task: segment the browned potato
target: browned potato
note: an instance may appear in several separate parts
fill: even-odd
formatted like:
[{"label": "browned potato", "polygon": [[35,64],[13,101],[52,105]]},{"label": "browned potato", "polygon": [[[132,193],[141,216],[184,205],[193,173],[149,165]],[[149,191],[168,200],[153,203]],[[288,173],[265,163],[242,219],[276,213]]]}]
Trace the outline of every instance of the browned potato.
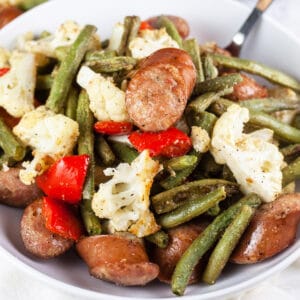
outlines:
[{"label": "browned potato", "polygon": [[42,191],[38,188],[36,184],[26,185],[21,182],[19,178],[19,174],[20,168],[11,168],[7,171],[0,171],[0,203],[8,205],[15,207],[24,207],[29,204],[43,195]]},{"label": "browned potato", "polygon": [[295,241],[297,230],[297,226],[300,220],[300,193],[294,194],[286,194],[281,196],[273,202],[265,204],[256,212],[250,224],[241,241],[237,247],[231,258],[232,262],[240,264],[249,264],[258,262],[273,256],[288,247]]},{"label": "browned potato", "polygon": [[249,77],[244,74],[241,74],[242,78],[243,76],[243,81],[239,83],[234,86],[234,90],[232,94],[230,96],[231,99],[237,101],[241,100],[245,100],[255,98],[264,98],[268,96],[268,92],[267,88],[263,86],[258,83],[252,78]]},{"label": "browned potato", "polygon": [[74,243],[73,240],[66,239],[60,236],[49,231],[45,226],[45,220],[42,214],[42,200],[36,200],[25,209],[22,217],[21,224],[21,236],[25,246],[28,251],[37,257],[46,259],[58,256],[62,254],[71,248]]},{"label": "browned potato", "polygon": [[[170,15],[166,15],[174,24],[176,27],[178,31],[178,32],[182,38],[186,38],[189,34],[190,31],[189,26],[186,20],[181,17]],[[158,20],[158,16],[147,19],[147,21],[152,27],[157,28],[158,26],[157,22]]]},{"label": "browned potato", "polygon": [[97,278],[113,282],[117,284],[128,286],[139,285],[144,285],[158,276],[159,268],[156,264],[149,262],[144,246],[139,239],[131,235],[100,235],[96,236],[86,237],[77,242],[76,248],[79,254],[88,265],[91,275]]},{"label": "browned potato", "polygon": [[[160,272],[158,278],[161,282],[170,283],[173,272],[177,263],[182,255],[188,247],[195,239],[205,228],[208,224],[206,222],[200,223],[192,222],[194,223],[184,224],[168,230],[169,238],[169,243],[167,247],[163,249],[164,248],[155,247],[152,252],[152,261],[158,264],[160,268]],[[194,270],[190,278],[189,283],[190,284],[194,283],[200,280],[202,263],[200,261]]]},{"label": "browned potato", "polygon": [[17,17],[22,14],[22,11],[18,8],[14,6],[9,6],[5,7],[0,7],[0,29],[6,25],[8,23]]}]

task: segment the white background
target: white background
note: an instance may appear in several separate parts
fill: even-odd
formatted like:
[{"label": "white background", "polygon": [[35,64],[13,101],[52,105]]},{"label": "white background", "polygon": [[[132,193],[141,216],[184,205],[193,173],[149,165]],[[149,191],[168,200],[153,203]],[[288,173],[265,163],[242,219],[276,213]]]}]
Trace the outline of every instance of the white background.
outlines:
[{"label": "white background", "polygon": [[[0,300],[72,300],[85,299],[70,295],[62,291],[57,290],[41,282],[37,281],[13,265],[6,261],[4,257],[0,256],[1,261],[0,266]],[[267,281],[262,283],[247,293],[243,293],[236,297],[229,299],[232,300],[242,299],[245,300],[263,300],[268,299],[277,300],[289,300],[300,299],[300,286],[299,282],[300,276],[300,257],[299,260],[283,272],[275,275]],[[300,0],[275,0],[266,13],[279,22],[290,31],[300,38]],[[252,7],[255,5],[256,0],[238,0]]]}]

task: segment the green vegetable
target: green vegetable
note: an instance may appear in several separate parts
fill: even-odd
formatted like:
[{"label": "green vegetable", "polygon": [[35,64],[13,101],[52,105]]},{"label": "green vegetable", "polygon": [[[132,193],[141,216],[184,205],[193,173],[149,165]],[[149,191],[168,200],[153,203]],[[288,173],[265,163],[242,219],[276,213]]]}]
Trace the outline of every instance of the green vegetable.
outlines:
[{"label": "green vegetable", "polygon": [[292,162],[282,170],[283,179],[282,182],[283,187],[295,180],[300,178],[300,157],[297,158],[297,159]]},{"label": "green vegetable", "polygon": [[117,56],[117,54],[115,50],[95,50],[91,51],[88,51],[85,56],[85,61],[95,61],[105,59],[112,58]]},{"label": "green vegetable", "polygon": [[127,163],[131,163],[139,154],[135,149],[129,146],[124,143],[118,142],[112,142],[111,145],[112,149],[118,158],[122,161]]},{"label": "green vegetable", "polygon": [[98,155],[101,159],[103,161],[104,165],[109,166],[113,165],[116,160],[116,158],[108,143],[107,143],[105,139],[102,135],[98,135],[96,138],[95,144],[95,148]]},{"label": "green vegetable", "polygon": [[154,244],[160,248],[166,248],[168,246],[169,238],[168,234],[161,230],[159,230],[159,231],[155,233],[145,237],[146,240]]},{"label": "green vegetable", "polygon": [[185,155],[177,157],[176,157],[169,160],[165,163],[165,168],[175,171],[180,171],[188,167],[190,167],[194,165],[197,161],[198,160],[197,156],[193,155]]},{"label": "green vegetable", "polygon": [[20,4],[18,5],[22,10],[26,11],[32,8],[45,2],[47,2],[47,0],[22,0]]},{"label": "green vegetable", "polygon": [[39,90],[50,90],[52,86],[53,82],[53,76],[49,74],[45,75],[39,75],[37,76],[36,89]]},{"label": "green vegetable", "polygon": [[217,77],[218,77],[218,69],[214,66],[212,58],[210,56],[204,55],[202,59],[203,65],[203,69],[205,77],[205,80],[213,79]]},{"label": "green vegetable", "polygon": [[66,116],[74,120],[76,120],[76,114],[78,99],[79,94],[77,89],[75,87],[71,87],[70,91],[69,92],[66,104],[65,113]]}]

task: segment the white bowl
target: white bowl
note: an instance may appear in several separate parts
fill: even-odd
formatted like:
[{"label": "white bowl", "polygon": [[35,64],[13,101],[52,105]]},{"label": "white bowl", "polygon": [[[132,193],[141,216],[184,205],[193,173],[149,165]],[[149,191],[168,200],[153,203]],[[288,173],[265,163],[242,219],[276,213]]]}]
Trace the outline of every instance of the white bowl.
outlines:
[{"label": "white bowl", "polygon": [[[170,1],[162,0],[141,1],[137,0],[111,0],[107,1],[91,0],[78,1],[68,0],[59,0],[49,2],[26,13],[0,31],[0,46],[13,46],[16,36],[28,31],[40,32],[44,30],[52,31],[61,23],[67,19],[75,20],[81,24],[89,23],[96,25],[102,38],[109,37],[113,25],[127,15],[137,14],[143,18],[160,14],[173,14],[181,16],[188,20],[192,29],[191,36],[195,36],[200,42],[211,40],[217,41],[220,45],[225,46],[249,13],[249,9],[239,3],[228,0],[174,0]],[[89,275],[86,265],[79,259],[74,251],[58,258],[46,261],[37,260],[25,251],[19,232],[19,222],[21,215],[21,210],[1,206],[0,215],[0,248],[12,261],[37,278],[76,295],[101,299],[169,299],[175,297],[168,286],[155,281],[145,287],[120,287],[113,284],[95,279]],[[245,266],[230,265],[215,285],[209,286],[202,284],[198,284],[188,287],[183,299],[211,299],[231,294],[250,287],[286,267],[300,256],[300,231],[296,242],[287,250],[271,259],[255,265]],[[300,79],[300,69],[298,65],[300,49],[300,41],[291,35],[286,33],[278,24],[265,16],[257,25],[248,39],[242,56],[255,59],[287,72]]]}]

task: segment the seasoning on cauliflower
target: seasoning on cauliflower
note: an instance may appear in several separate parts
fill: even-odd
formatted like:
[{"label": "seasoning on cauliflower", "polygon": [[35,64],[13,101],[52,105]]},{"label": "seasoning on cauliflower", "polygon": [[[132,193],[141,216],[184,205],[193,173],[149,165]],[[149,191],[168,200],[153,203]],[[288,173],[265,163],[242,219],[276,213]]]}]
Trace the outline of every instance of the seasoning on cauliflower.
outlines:
[{"label": "seasoning on cauliflower", "polygon": [[101,218],[105,218],[109,219],[109,228],[112,232],[117,231],[127,231],[139,237],[143,237],[158,231],[160,227],[156,224],[155,219],[152,213],[149,209],[150,202],[149,198],[150,190],[154,177],[160,169],[159,163],[151,159],[147,150],[144,150],[131,164],[123,163],[119,164],[116,168],[108,168],[103,172],[107,176],[114,176],[108,182],[100,184],[98,192],[94,196],[92,202],[92,208],[96,215]]},{"label": "seasoning on cauliflower", "polygon": [[272,202],[282,190],[282,175],[281,168],[283,164],[283,157],[277,146],[270,142],[270,131],[260,131],[249,134],[243,134],[243,124],[249,120],[249,113],[248,109],[239,107],[239,105],[233,104],[228,109],[217,121],[214,128],[211,143],[211,151],[217,163],[222,164],[227,164],[240,186],[242,191],[247,194],[252,192],[257,194],[266,202]]},{"label": "seasoning on cauliflower", "polygon": [[24,166],[26,169],[20,171],[20,179],[25,184],[31,184],[36,176],[48,168],[50,164],[62,157],[71,154],[79,135],[79,128],[78,123],[67,117],[61,114],[56,114],[44,106],[41,106],[36,109],[25,114],[17,125],[13,128],[13,132],[25,145],[33,148],[34,159],[30,163],[25,161]]},{"label": "seasoning on cauliflower", "polygon": [[[55,49],[59,47],[63,47],[72,45],[83,28],[73,21],[67,21],[61,24],[55,33],[40,39],[33,40],[33,34],[29,32],[19,38],[18,43],[18,48],[22,50],[38,54],[43,54],[47,56],[56,58]],[[95,34],[89,46],[90,49],[96,48],[96,49],[100,47],[100,41],[99,36]]]},{"label": "seasoning on cauliflower", "polygon": [[9,67],[9,63],[10,53],[7,49],[3,48],[0,47],[0,68],[2,68]]},{"label": "seasoning on cauliflower", "polygon": [[160,49],[167,48],[180,48],[176,41],[173,40],[167,33],[165,28],[154,30],[144,30],[140,31],[139,36],[133,39],[129,44],[129,48],[133,57],[137,59],[141,59],[146,57],[156,51]]},{"label": "seasoning on cauliflower", "polygon": [[204,153],[208,151],[209,150],[210,142],[210,138],[206,130],[198,126],[192,126],[191,131],[191,138],[193,147],[196,151],[200,153]]},{"label": "seasoning on cauliflower", "polygon": [[88,67],[82,66],[77,76],[77,82],[82,88],[86,89],[90,100],[90,108],[97,120],[102,121],[108,120],[119,121],[129,121],[129,117],[127,113],[125,102],[125,93],[117,87],[114,84],[111,79],[103,77],[102,75],[93,71]]},{"label": "seasoning on cauliflower", "polygon": [[13,51],[9,60],[10,64],[10,69],[7,73],[0,77],[0,105],[11,115],[15,117],[22,117],[25,113],[30,111],[34,109],[34,90],[36,82],[36,72],[35,59],[33,54]]}]

